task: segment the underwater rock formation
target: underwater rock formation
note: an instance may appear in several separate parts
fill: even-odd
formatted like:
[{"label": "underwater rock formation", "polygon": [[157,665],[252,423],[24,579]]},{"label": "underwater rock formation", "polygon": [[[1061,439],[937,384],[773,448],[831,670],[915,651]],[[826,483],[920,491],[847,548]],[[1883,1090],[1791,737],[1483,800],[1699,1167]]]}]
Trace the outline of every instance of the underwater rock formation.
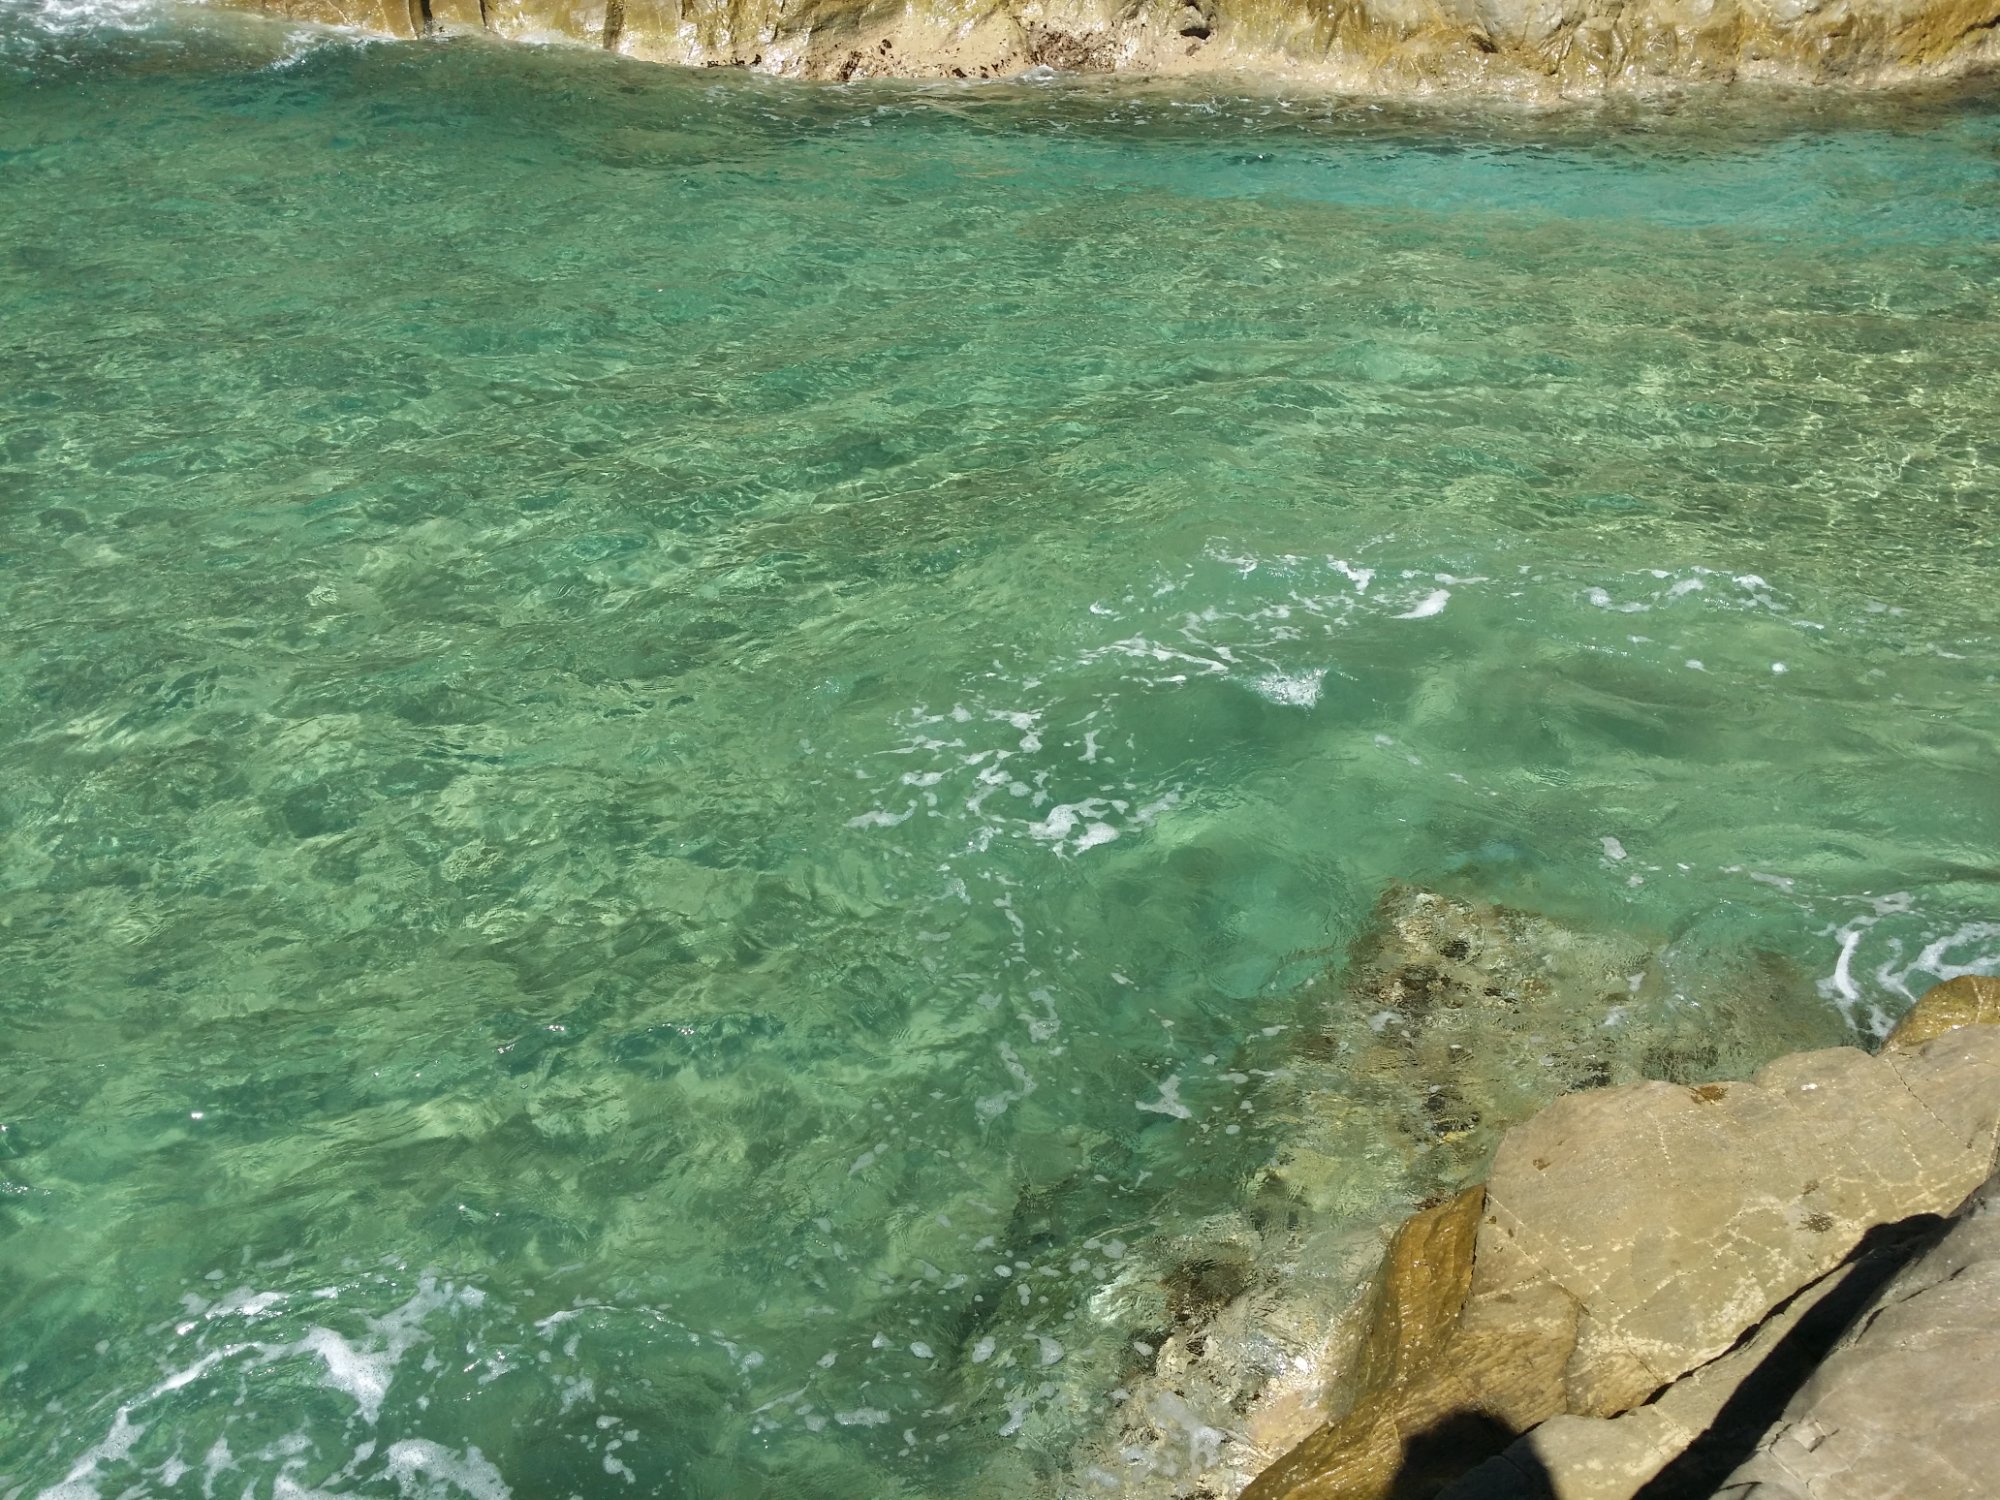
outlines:
[{"label": "underwater rock formation", "polygon": [[[1445,1493],[1459,1500],[1555,1495],[1571,1500],[1710,1492],[1779,1414],[1767,1406],[1775,1382],[1779,1406],[1896,1270],[1936,1240],[1938,1222],[1993,1173],[2000,1136],[2000,1027],[1980,1024],[1963,983],[1921,1001],[1903,1041],[1875,1056],[1844,1047],[1782,1057],[1745,1083],[1686,1086],[1649,1081],[1566,1096],[1505,1136],[1486,1184],[1408,1222],[1379,1275],[1360,1358],[1350,1361],[1333,1418],[1255,1480],[1244,1500],[1342,1500]],[[1744,1471],[1748,1494],[1790,1495],[1803,1470],[1779,1433]],[[1932,1292],[1951,1272],[1905,1284],[1906,1318],[1937,1346],[1936,1312],[1958,1304]],[[1852,1378],[1827,1364],[1820,1399],[1853,1406]],[[1925,1379],[1939,1392],[1963,1383],[1953,1363],[1934,1361]],[[1889,1370],[1913,1345],[1889,1337],[1872,1364]],[[1787,1422],[1810,1424],[1811,1388]],[[1973,1246],[1965,1264],[1987,1266],[1988,1249]],[[1842,1369],[1869,1367],[1857,1344]],[[1884,1464],[1894,1456],[1880,1441],[1868,1450]],[[1807,1367],[1786,1385],[1785,1363]]]},{"label": "underwater rock formation", "polygon": [[1286,76],[1366,93],[1494,92],[1543,97],[1682,81],[1751,79],[1872,86],[1956,75],[2000,59],[2000,0],[913,0],[901,5],[872,0],[234,0],[247,8],[401,35],[478,30],[518,39],[566,39],[649,60],[690,65],[741,66],[789,76],[846,81],[869,77],[992,78],[1034,69],[1163,75],[1238,72]]},{"label": "underwater rock formation", "polygon": [[1832,1012],[1803,1003],[1811,983],[1775,956],[1708,957],[1699,996],[1676,993],[1663,944],[1630,933],[1588,928],[1520,908],[1463,900],[1400,882],[1388,886],[1345,962],[1307,985],[1310,1035],[1295,1075],[1305,1098],[1281,1174],[1300,1178],[1323,1155],[1334,1172],[1354,1142],[1337,1127],[1345,1115],[1394,1116],[1417,1158],[1413,1185],[1424,1195],[1454,1191],[1485,1167],[1506,1128],[1526,1119],[1556,1095],[1648,1078],[1691,1085],[1741,1075],[1762,1060],[1788,1052],[1845,1043],[1852,1035]]}]

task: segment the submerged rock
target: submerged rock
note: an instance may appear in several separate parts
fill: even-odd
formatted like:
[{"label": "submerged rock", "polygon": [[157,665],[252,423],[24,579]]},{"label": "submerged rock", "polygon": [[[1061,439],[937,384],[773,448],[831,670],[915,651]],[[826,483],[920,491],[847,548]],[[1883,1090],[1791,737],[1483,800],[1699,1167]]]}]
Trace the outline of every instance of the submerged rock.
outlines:
[{"label": "submerged rock", "polygon": [[1344,965],[1327,971],[1305,993],[1312,1035],[1296,1074],[1302,1100],[1299,1125],[1278,1173],[1307,1200],[1322,1196],[1317,1179],[1348,1174],[1357,1132],[1342,1128],[1357,1113],[1375,1140],[1393,1120],[1411,1155],[1411,1185],[1420,1196],[1454,1191],[1486,1166],[1504,1130],[1562,1093],[1649,1078],[1694,1084],[1734,1075],[1785,1051],[1852,1039],[1836,1014],[1810,1001],[1810,983],[1776,959],[1758,954],[1710,975],[1699,998],[1678,993],[1662,960],[1662,945],[1627,932],[1594,930],[1517,908],[1474,902],[1398,882],[1386,890]]},{"label": "submerged rock", "polygon": [[1333,6],[1302,0],[934,0],[892,6],[869,0],[292,0],[238,0],[244,7],[410,36],[438,30],[481,30],[516,38],[562,37],[649,60],[698,65],[745,66],[787,75],[848,81],[869,77],[970,78],[1011,76],[1030,70],[1175,74],[1245,71],[1301,78],[1365,92],[1429,93],[1453,89],[1535,95],[1636,87],[1665,81],[1759,79],[1868,86],[1960,74],[2000,58],[2000,0],[1838,0],[1825,4],[1764,0],[1582,0],[1555,7],[1520,0],[1368,0]]},{"label": "submerged rock", "polygon": [[[1402,1368],[1418,1373],[1383,1384],[1378,1356],[1354,1364],[1347,1408],[1254,1481],[1245,1500],[1327,1500],[1429,1494],[1507,1449],[1448,1492],[1459,1497],[1552,1494],[1574,1500],[1632,1496],[1719,1427],[1754,1375],[1768,1384],[1774,1354],[1823,1337],[1828,1318],[1880,1284],[1879,1272],[1992,1172],[2000,1139],[2000,1027],[1967,1024],[1875,1057],[1844,1047],[1780,1058],[1747,1083],[1637,1083],[1566,1096],[1505,1136],[1486,1186],[1469,1278],[1455,1257],[1428,1257],[1384,1276],[1434,1275],[1428,1290],[1399,1292],[1394,1302],[1458,1308],[1442,1336],[1434,1313],[1415,1327]],[[1799,1467],[1781,1482],[1774,1438],[1754,1479],[1775,1497],[1822,1493]],[[1405,1340],[1404,1319],[1376,1300],[1365,1347]],[[1965,1001],[1961,989],[1921,1003],[1912,1037]]]}]

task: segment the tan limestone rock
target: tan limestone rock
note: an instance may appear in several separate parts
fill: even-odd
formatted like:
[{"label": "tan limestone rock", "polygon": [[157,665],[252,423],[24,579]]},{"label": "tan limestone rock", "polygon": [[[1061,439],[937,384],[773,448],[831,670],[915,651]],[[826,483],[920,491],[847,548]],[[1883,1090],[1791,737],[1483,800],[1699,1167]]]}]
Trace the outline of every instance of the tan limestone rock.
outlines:
[{"label": "tan limestone rock", "polygon": [[1458,1412],[1473,1412],[1512,1433],[1523,1430],[1563,1410],[1565,1366],[1575,1342],[1579,1313],[1576,1303],[1558,1286],[1545,1278],[1496,1288],[1483,1286],[1475,1263],[1474,1288],[1440,1369],[1425,1417],[1434,1424]]},{"label": "tan limestone rock", "polygon": [[[1461,1309],[1447,1331],[1437,1331],[1438,1302],[1421,1320],[1400,1317],[1398,1296],[1385,1291],[1370,1330],[1386,1345],[1407,1328],[1415,1335],[1409,1355],[1372,1352],[1355,1406],[1291,1452],[1245,1492],[1249,1500],[1365,1500],[1432,1493],[1535,1425],[1549,1465],[1567,1475],[1563,1500],[1603,1500],[1632,1493],[1720,1409],[1755,1357],[1850,1274],[1832,1275],[1878,1227],[1948,1211],[1992,1171],[2000,1128],[2000,1027],[1972,1026],[1878,1058],[1844,1047],[1782,1058],[1745,1083],[1687,1086],[1646,1082],[1567,1096],[1506,1136],[1495,1159]],[[1773,1319],[1772,1312],[1815,1281],[1821,1285]],[[1434,1227],[1413,1231],[1410,1246],[1428,1244]],[[1763,1323],[1744,1351],[1731,1348]]]},{"label": "tan limestone rock", "polygon": [[1636,1500],[1646,1486],[1671,1468],[1668,1483],[1675,1494],[1708,1492],[1732,1463],[1715,1464],[1704,1449],[1733,1453],[1756,1438],[1777,1410],[1767,1392],[1779,1390],[1778,1405],[1798,1386],[1913,1247],[1928,1243],[1934,1232],[1916,1228],[1843,1264],[1783,1304],[1738,1347],[1676,1381],[1651,1402],[1611,1419],[1561,1414],[1544,1421],[1502,1453],[1445,1487],[1439,1500]]},{"label": "tan limestone rock", "polygon": [[1489,1238],[1507,1241],[1583,1307],[1576,1347],[1565,1369],[1569,1411],[1606,1417],[1630,1408],[1688,1370],[1719,1356],[1784,1297],[1837,1264],[1873,1225],[1950,1208],[1991,1170],[2000,1104],[2000,1030],[1979,1027],[1942,1038],[1913,1054],[1881,1059],[1841,1048],[1780,1059],[1748,1083],[1688,1089],[1653,1083],[1568,1097],[1507,1137],[1496,1157],[1480,1254]]}]

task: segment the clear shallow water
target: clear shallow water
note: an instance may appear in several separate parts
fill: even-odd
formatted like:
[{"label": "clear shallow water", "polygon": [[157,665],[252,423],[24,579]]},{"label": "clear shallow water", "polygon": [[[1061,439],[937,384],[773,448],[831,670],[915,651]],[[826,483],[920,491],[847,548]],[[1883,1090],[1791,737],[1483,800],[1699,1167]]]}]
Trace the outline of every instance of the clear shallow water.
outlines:
[{"label": "clear shallow water", "polygon": [[[1301,979],[1338,956],[1397,877],[1646,937],[1684,1026],[1749,957],[1787,976],[1758,1035],[1807,1040],[1878,1027],[1934,976],[2000,965],[1995,463],[2000,456],[2000,111],[1977,96],[1856,105],[1723,101],[1553,117],[1403,112],[1134,87],[809,88],[472,43],[380,46],[215,13],[10,6],[0,38],[0,1494],[918,1496],[1015,1492],[1054,1473],[1105,1397],[1093,1375],[1130,1334],[1091,1311],[1140,1241],[1234,1205],[1281,1139],[1277,1091]],[[1356,1156],[1344,1198],[1358,1223],[1398,1212],[1421,1175],[1389,1145]]]}]

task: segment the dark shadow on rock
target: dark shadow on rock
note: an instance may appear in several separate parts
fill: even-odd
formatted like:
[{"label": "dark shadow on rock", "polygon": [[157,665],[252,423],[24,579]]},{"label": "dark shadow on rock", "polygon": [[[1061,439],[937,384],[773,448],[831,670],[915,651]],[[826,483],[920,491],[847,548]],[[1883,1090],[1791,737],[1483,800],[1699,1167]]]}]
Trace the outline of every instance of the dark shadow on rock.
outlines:
[{"label": "dark shadow on rock", "polygon": [[[1518,1436],[1515,1430],[1489,1414],[1463,1410],[1449,1415],[1405,1440],[1401,1461],[1388,1493],[1388,1500],[1428,1500],[1476,1467],[1504,1453]],[[1554,1495],[1546,1474],[1530,1454],[1527,1461],[1535,1471],[1541,1487],[1506,1492],[1522,1499]],[[1516,1455],[1507,1452],[1510,1463]]]},{"label": "dark shadow on rock", "polygon": [[[1890,1280],[1939,1242],[1953,1221],[1924,1213],[1871,1229],[1833,1275],[1842,1279],[1786,1333],[1728,1397],[1712,1424],[1634,1496],[1634,1500],[1710,1500],[1719,1485],[1749,1456],[1836,1344],[1865,1318]],[[1528,1438],[1519,1439],[1493,1418],[1468,1413],[1455,1415],[1406,1443],[1403,1463],[1390,1494],[1393,1500],[1426,1500],[1446,1490],[1450,1500],[1556,1500],[1555,1481]],[[1745,1332],[1739,1346],[1756,1338],[1757,1327]]]},{"label": "dark shadow on rock", "polygon": [[1736,1388],[1707,1429],[1635,1495],[1634,1500],[1705,1500],[1751,1453],[1834,1346],[1864,1316],[1890,1279],[1941,1240],[1951,1222],[1934,1214],[1923,1214],[1871,1229],[1843,1264],[1849,1268],[1839,1285],[1813,1306]]}]

